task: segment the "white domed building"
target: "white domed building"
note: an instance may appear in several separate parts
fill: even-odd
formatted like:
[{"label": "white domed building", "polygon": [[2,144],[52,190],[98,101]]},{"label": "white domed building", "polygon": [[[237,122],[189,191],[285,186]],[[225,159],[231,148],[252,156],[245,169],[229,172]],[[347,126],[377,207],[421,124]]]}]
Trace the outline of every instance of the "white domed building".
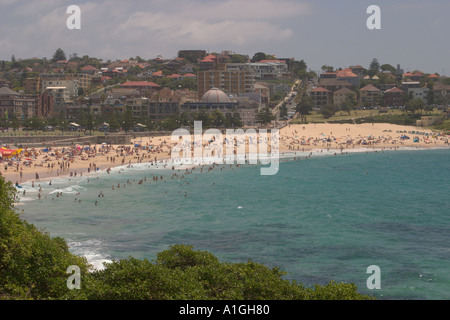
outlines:
[{"label": "white domed building", "polygon": [[214,87],[215,88],[212,88],[208,91],[202,96],[201,101],[205,103],[228,103],[231,101],[230,100],[226,93],[219,89]]},{"label": "white domed building", "polygon": [[186,102],[180,106],[180,111],[189,113],[194,112],[198,112],[202,110],[208,112],[220,111],[225,117],[227,114],[232,115],[238,113],[244,126],[251,126],[255,125],[255,115],[258,109],[257,105],[249,107],[246,103],[241,103],[238,101],[242,100],[235,97],[230,97],[223,91],[215,87],[213,87],[203,94],[202,99],[198,102]]}]

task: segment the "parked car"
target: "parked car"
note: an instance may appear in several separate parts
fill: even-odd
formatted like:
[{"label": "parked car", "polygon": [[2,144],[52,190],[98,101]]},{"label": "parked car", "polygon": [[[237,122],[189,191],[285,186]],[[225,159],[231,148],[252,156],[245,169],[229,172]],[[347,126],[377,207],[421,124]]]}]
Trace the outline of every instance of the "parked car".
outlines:
[{"label": "parked car", "polygon": [[55,131],[55,128],[52,126],[47,126],[42,130],[47,131]]}]

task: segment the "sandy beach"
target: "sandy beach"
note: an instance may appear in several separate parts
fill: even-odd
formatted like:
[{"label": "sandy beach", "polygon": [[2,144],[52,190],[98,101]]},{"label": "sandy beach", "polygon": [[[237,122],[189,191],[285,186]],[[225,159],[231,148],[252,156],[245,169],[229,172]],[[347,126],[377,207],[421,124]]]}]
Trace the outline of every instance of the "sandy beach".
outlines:
[{"label": "sandy beach", "polygon": [[[160,136],[156,137],[138,137],[129,145],[98,145],[50,148],[46,150],[42,148],[30,148],[24,147],[19,159],[2,159],[0,173],[8,180],[15,184],[20,184],[27,181],[51,180],[56,177],[81,175],[100,170],[107,170],[113,167],[148,162],[154,162],[171,158],[173,148],[177,145],[177,141],[173,142],[171,136]],[[320,123],[322,124],[288,125],[279,131],[279,150],[280,154],[302,151],[312,151],[318,149],[345,152],[345,150],[366,148],[370,149],[429,148],[449,147],[450,137],[431,130],[417,127],[386,124],[334,124]],[[226,155],[226,143],[223,141],[223,155]],[[203,148],[207,147],[211,143],[203,140]],[[247,153],[249,149],[249,140],[245,139]],[[244,138],[237,144],[244,142]]]}]

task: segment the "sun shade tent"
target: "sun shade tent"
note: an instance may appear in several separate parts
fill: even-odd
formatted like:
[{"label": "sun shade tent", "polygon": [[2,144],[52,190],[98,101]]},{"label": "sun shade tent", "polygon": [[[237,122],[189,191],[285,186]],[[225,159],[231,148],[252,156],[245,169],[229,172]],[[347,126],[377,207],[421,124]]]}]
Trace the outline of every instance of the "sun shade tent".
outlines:
[{"label": "sun shade tent", "polygon": [[69,124],[76,127],[77,127],[81,126],[80,125],[74,122],[73,122]]},{"label": "sun shade tent", "polygon": [[20,154],[22,151],[22,149],[13,150],[4,148],[0,148],[0,153],[2,156],[3,157],[10,158],[17,155],[21,155]]}]

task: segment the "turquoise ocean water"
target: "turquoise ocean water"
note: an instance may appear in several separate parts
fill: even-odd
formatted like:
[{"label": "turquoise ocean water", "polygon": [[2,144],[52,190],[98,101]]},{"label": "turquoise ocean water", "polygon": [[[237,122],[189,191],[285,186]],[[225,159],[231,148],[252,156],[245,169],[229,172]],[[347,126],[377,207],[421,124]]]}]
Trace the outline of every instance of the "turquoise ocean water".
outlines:
[{"label": "turquoise ocean water", "polygon": [[[332,154],[315,153],[307,160],[304,153],[282,159],[278,173],[272,176],[262,176],[258,165],[219,166],[210,171],[205,167],[186,172],[142,164],[114,169],[110,174],[103,172],[71,178],[53,179],[51,187],[47,181],[41,181],[42,199],[38,200],[38,184],[25,183],[22,190],[26,192],[17,208],[24,211],[22,217],[53,235],[65,238],[74,253],[85,256],[100,269],[102,262],[129,257],[155,259],[156,253],[166,249],[173,244],[190,244],[196,249],[209,251],[223,261],[244,262],[248,259],[285,270],[287,279],[294,279],[308,286],[327,283],[331,281],[356,283],[358,291],[383,299],[450,299],[450,149],[438,150],[406,150],[350,153],[336,156]],[[373,264],[380,268],[381,289],[368,289],[366,283],[369,276],[366,269]],[[156,182],[152,176],[164,177]],[[146,177],[142,184],[137,183]]]}]

